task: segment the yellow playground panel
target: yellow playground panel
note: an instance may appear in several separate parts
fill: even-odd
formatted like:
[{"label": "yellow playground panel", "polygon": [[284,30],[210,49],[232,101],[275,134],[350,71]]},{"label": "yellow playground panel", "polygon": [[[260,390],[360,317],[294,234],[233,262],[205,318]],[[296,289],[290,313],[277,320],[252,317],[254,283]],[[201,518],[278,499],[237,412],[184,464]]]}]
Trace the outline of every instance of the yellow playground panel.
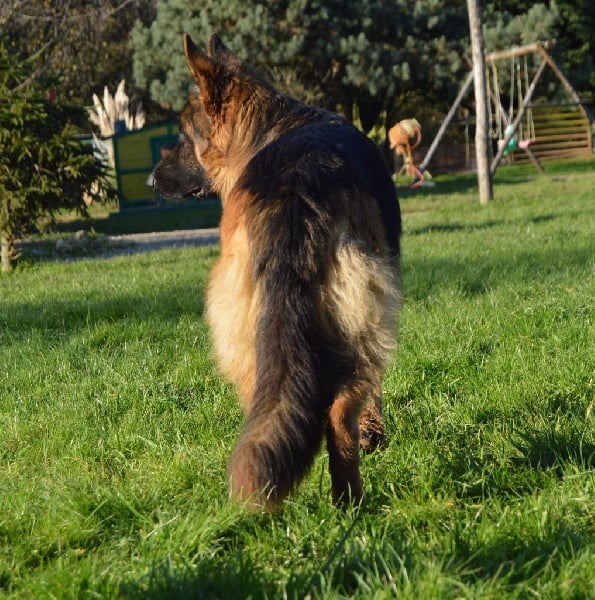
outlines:
[{"label": "yellow playground panel", "polygon": [[158,204],[164,202],[162,198],[151,189],[146,183],[148,175],[161,158],[164,151],[176,144],[178,139],[178,124],[174,120],[111,136],[113,146],[116,184],[119,197],[121,209],[132,208],[149,204]]}]

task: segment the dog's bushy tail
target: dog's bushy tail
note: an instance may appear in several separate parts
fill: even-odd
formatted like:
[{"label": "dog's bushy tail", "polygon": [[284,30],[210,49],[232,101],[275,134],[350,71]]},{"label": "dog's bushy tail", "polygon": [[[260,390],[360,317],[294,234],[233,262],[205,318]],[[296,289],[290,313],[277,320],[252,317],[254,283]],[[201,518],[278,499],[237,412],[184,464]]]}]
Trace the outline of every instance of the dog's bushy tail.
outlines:
[{"label": "dog's bushy tail", "polygon": [[231,459],[229,475],[232,496],[269,508],[280,502],[307,473],[321,444],[325,430],[327,413],[335,393],[341,359],[323,331],[319,316],[321,269],[325,262],[321,257],[327,242],[317,242],[315,229],[310,222],[310,236],[297,232],[269,240],[271,232],[291,232],[296,223],[268,223],[266,228],[256,228],[252,270],[262,301],[256,339],[257,366],[254,398],[239,442]]}]

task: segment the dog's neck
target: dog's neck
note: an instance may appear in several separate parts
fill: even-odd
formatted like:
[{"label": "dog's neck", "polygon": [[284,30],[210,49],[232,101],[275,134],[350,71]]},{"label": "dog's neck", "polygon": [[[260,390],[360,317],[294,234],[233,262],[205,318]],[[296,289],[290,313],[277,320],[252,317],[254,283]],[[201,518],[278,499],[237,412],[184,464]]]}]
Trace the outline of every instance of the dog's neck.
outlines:
[{"label": "dog's neck", "polygon": [[204,165],[213,183],[213,189],[219,193],[224,207],[229,196],[248,164],[256,154],[278,136],[278,131],[275,127],[265,132],[256,140],[249,133],[255,122],[264,122],[267,115],[271,123],[278,123],[288,108],[288,103],[296,102],[281,94],[272,94],[256,85],[249,93],[243,94],[237,101],[237,106],[228,108],[226,113],[235,115],[233,120],[222,119],[225,123],[219,130],[218,137],[212,140],[209,148],[201,157],[201,161]]},{"label": "dog's neck", "polygon": [[[277,139],[281,133],[286,133],[305,124],[304,118],[296,126],[295,115],[302,107],[310,122],[319,120],[326,111],[315,111],[298,101],[278,92],[272,94],[270,89],[265,90],[257,86],[238,100],[238,106],[228,112],[237,116],[231,121],[227,121],[221,131],[218,138],[201,158],[213,183],[213,189],[219,193],[224,207],[236,184],[250,162],[258,152]],[[248,133],[253,127],[262,133],[256,140]],[[267,131],[265,123],[273,123]]]}]

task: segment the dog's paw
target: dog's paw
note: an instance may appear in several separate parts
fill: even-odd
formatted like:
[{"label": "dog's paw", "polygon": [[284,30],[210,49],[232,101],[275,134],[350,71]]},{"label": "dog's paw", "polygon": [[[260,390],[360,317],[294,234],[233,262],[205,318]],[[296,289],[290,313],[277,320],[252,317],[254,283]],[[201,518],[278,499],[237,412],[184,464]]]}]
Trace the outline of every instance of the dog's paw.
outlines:
[{"label": "dog's paw", "polygon": [[369,453],[384,445],[385,438],[384,425],[382,418],[365,411],[361,416],[359,420],[359,435],[360,439],[359,446],[364,453]]}]

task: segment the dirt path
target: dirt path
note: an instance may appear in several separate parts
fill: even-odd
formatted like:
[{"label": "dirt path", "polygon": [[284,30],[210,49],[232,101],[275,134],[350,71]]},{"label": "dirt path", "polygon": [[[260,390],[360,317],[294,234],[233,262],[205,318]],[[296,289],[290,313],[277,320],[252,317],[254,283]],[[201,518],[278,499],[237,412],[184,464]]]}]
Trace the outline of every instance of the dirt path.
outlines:
[{"label": "dirt path", "polygon": [[174,248],[215,244],[219,243],[219,228],[209,228],[207,229],[181,230],[174,231],[105,236],[109,244],[108,250],[103,254],[107,256],[128,255],[157,250],[164,248]]},{"label": "dirt path", "polygon": [[182,230],[162,232],[113,235],[89,235],[84,231],[76,232],[72,237],[62,238],[56,241],[29,239],[17,241],[16,245],[17,251],[29,256],[39,259],[58,260],[78,260],[88,258],[109,258],[143,253],[166,248],[176,248],[217,244],[220,240],[218,228]]}]

